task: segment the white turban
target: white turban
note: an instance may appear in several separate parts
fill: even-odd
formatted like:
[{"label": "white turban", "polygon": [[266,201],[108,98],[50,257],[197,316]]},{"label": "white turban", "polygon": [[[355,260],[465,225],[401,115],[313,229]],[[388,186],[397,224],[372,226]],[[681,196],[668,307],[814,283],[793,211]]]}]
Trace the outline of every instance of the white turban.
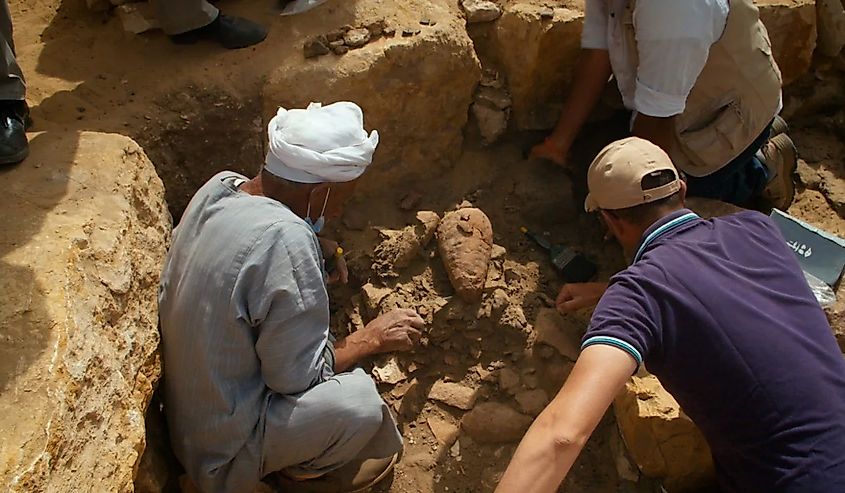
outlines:
[{"label": "white turban", "polygon": [[300,183],[347,182],[358,178],[372,162],[372,157],[378,144],[378,134],[375,130],[368,136],[363,127],[363,112],[359,106],[351,102],[337,102],[324,107],[319,103],[311,103],[307,109],[297,109],[287,110],[281,107],[268,125],[269,149],[265,163],[265,169],[272,174],[287,180]]}]

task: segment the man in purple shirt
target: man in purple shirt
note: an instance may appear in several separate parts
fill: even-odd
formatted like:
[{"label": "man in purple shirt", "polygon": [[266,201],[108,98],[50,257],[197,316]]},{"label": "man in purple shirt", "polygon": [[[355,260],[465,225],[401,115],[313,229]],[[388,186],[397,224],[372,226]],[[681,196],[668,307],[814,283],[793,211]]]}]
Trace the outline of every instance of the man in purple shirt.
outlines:
[{"label": "man in purple shirt", "polygon": [[608,145],[593,162],[588,173],[589,194],[585,206],[588,212],[597,212],[632,262],[628,268],[612,277],[609,284],[596,283],[564,285],[557,302],[561,313],[598,303],[582,344],[582,352],[566,384],[524,436],[497,492],[555,492],[602,416],[629,377],[642,363],[655,375],[701,429],[711,447],[721,489],[727,492],[790,492],[813,493],[845,492],[845,360],[791,250],[768,217],[749,211],[706,221],[684,207],[686,188],[666,153],[646,140],[631,138]]}]

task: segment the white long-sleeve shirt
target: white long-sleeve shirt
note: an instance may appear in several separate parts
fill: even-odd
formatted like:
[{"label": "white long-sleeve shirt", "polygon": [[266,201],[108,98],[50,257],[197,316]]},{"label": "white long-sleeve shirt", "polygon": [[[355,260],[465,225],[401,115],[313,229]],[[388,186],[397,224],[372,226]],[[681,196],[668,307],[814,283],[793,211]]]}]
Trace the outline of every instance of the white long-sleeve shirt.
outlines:
[{"label": "white long-sleeve shirt", "polygon": [[629,56],[630,51],[626,36],[617,20],[625,9],[628,0],[586,0],[586,15],[582,38],[582,48],[608,50],[614,75],[627,108],[649,116],[666,117],[677,115],[684,111],[687,98],[707,61],[710,46],[719,40],[725,28],[730,8],[728,0],[638,0],[634,13],[634,25],[637,41],[638,63]]}]

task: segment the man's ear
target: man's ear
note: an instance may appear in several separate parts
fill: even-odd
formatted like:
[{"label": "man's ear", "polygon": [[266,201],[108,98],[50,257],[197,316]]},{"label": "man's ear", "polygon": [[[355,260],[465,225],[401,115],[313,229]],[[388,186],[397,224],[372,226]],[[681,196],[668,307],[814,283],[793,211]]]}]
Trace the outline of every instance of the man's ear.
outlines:
[{"label": "man's ear", "polygon": [[618,240],[620,237],[621,230],[619,225],[620,219],[611,211],[602,209],[599,212],[605,225],[608,229],[611,234]]},{"label": "man's ear", "polygon": [[687,191],[687,185],[685,180],[682,180],[680,184],[679,196],[681,205],[683,207],[685,207],[685,202]]}]

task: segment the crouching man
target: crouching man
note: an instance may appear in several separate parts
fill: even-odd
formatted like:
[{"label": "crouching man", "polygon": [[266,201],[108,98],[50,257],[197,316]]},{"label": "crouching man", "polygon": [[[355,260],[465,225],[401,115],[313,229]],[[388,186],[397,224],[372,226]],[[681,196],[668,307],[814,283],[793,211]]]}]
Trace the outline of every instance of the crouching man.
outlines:
[{"label": "crouching man", "polygon": [[[352,103],[342,102],[323,107],[314,103],[306,109],[280,110],[268,125],[270,150],[262,171],[252,180],[233,172],[221,172],[208,181],[191,200],[175,233],[162,276],[159,301],[165,372],[165,404],[174,450],[196,488],[205,493],[251,492],[262,477],[270,474],[300,491],[354,491],[376,483],[390,472],[403,443],[386,404],[381,399],[371,378],[355,363],[376,353],[411,349],[424,322],[413,310],[397,310],[383,315],[337,343],[329,333],[329,303],[324,259],[337,247],[328,243],[323,251],[317,234],[327,218],[337,216],[359,177],[369,165],[378,142],[378,133],[365,133],[361,108]],[[345,276],[342,259],[337,268]]]},{"label": "crouching man", "polygon": [[824,314],[808,286],[796,258],[769,217],[749,211],[706,221],[684,207],[686,187],[664,151],[643,139],[629,138],[607,146],[589,167],[587,210],[599,214],[632,263],[608,284],[573,284],[564,286],[557,302],[562,313],[598,302],[582,344],[582,352],[561,391],[536,420],[520,444],[499,486],[498,493],[554,492],[572,466],[585,442],[631,374],[642,364],[657,377],[699,427],[710,446],[722,492],[824,493],[845,490],[845,364]]}]

